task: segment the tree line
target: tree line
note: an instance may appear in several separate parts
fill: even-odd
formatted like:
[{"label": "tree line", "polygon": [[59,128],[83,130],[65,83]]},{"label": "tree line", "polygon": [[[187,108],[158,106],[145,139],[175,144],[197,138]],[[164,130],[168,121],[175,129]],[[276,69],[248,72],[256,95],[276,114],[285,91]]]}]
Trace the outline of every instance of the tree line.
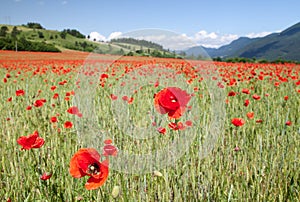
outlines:
[{"label": "tree line", "polygon": [[44,42],[35,42],[27,40],[24,36],[19,36],[22,30],[18,30],[16,26],[15,25],[10,33],[7,31],[9,30],[7,26],[2,26],[0,29],[0,50],[12,50],[27,51],[31,51],[52,52],[59,52],[61,51],[52,44],[48,44]]},{"label": "tree line", "polygon": [[115,39],[111,39],[111,42],[118,43],[126,43],[134,45],[142,46],[155,49],[159,50],[163,50],[163,46],[153,42],[144,40],[140,40],[132,38],[117,38]]}]

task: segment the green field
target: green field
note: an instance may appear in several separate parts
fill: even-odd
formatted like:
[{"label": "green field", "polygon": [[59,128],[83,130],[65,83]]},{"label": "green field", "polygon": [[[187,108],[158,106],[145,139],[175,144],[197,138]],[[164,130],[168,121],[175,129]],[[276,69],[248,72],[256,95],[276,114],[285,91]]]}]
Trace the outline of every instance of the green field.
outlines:
[{"label": "green field", "polygon": [[[147,84],[143,83],[147,78],[154,62],[146,62],[140,58],[131,57],[115,62],[105,71],[101,67],[100,72],[108,74],[104,87],[99,86],[99,74],[94,77],[84,76],[82,70],[90,73],[100,67],[98,63],[84,67],[89,69],[82,69],[83,63],[77,65],[61,60],[45,60],[37,66],[30,61],[18,60],[9,63],[2,57],[0,67],[0,87],[1,97],[0,110],[1,134],[0,155],[0,199],[15,201],[292,201],[298,201],[300,197],[300,120],[299,65],[287,64],[280,65],[270,64],[247,64],[217,63],[215,67],[224,86],[221,100],[213,102],[216,87],[208,79],[215,80],[210,77],[200,83],[201,74],[188,85],[180,83],[170,83],[195,94],[191,99],[192,107],[178,120],[184,123],[188,120],[192,121],[192,126],[182,130],[173,130],[167,126],[172,120],[156,111],[153,105],[153,95],[165,87],[164,82],[168,80],[164,68],[158,70],[163,74],[153,78],[159,78],[160,86],[154,87],[155,79]],[[97,190],[87,190],[83,187],[88,178],[74,179],[69,173],[69,165],[71,157],[81,147],[96,146],[100,154],[106,138],[111,138],[114,144],[119,150],[117,156],[110,156],[110,168],[108,180]],[[144,170],[132,170],[139,167],[135,165],[136,161],[129,158],[135,154],[142,156],[159,150],[184,152],[174,158],[172,163],[167,163],[171,157],[167,152],[158,157],[159,161],[146,162]],[[17,138],[31,134],[36,130],[46,143],[39,149],[21,150],[21,146],[17,144]],[[156,65],[161,65],[176,72],[176,78],[186,78],[183,70],[190,71],[190,65],[183,65],[182,61],[156,59]],[[135,127],[147,127],[152,124],[148,117],[149,110],[155,118],[157,126],[165,127],[167,132],[163,135],[154,130],[149,133],[152,137],[142,138]],[[79,108],[83,114],[82,119],[67,112],[68,108],[81,102]],[[214,138],[209,127],[215,127],[221,130],[211,147],[205,145],[207,140]],[[233,118],[242,118],[246,123],[238,128],[231,123]],[[215,119],[213,112],[224,105],[224,113]],[[134,81],[141,84],[143,88],[134,93],[130,87],[134,86]],[[122,98],[127,91],[129,97],[133,97],[133,103],[127,104]],[[44,181],[39,178],[44,172],[53,174],[49,180]],[[47,99],[42,107],[37,107],[33,104],[39,99]],[[148,68],[144,76],[142,72],[138,72],[142,64]],[[73,122],[73,128],[64,128],[65,121]],[[17,96],[16,91],[21,89],[25,91],[25,95]],[[129,156],[126,164],[122,159],[125,151]],[[96,137],[86,125],[97,129]],[[247,112],[254,112],[254,118],[247,118]],[[171,146],[176,140],[180,143],[177,149]],[[50,121],[54,115],[59,120],[55,124]],[[118,100],[111,100],[111,94],[118,95]],[[119,186],[119,193],[112,193],[115,186]],[[202,63],[193,63],[193,68],[201,67]],[[251,102],[247,107],[243,105],[247,99]],[[243,93],[243,89],[248,89],[251,94]],[[256,100],[252,96],[256,94],[261,98]],[[91,101],[90,105],[84,105],[84,101]],[[207,155],[201,151],[208,147]],[[56,93],[60,96],[56,99],[52,97]],[[234,96],[228,96],[229,92],[234,92]],[[26,110],[27,106],[32,106],[32,110]],[[56,86],[56,90],[51,90],[51,86]],[[220,125],[215,126],[216,119]],[[126,84],[123,90],[122,81]],[[80,77],[82,82],[76,83]]]}]

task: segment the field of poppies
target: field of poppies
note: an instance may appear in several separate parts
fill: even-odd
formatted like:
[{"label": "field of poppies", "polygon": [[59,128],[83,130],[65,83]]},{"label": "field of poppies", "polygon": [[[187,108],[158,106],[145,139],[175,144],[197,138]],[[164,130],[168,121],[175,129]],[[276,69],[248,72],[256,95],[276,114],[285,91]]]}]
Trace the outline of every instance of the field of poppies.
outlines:
[{"label": "field of poppies", "polygon": [[71,51],[60,53],[45,53],[0,51],[0,88],[1,96],[0,111],[1,135],[0,154],[0,201],[197,201],[296,201],[300,199],[300,118],[300,66],[295,64],[272,64],[230,63],[206,61],[193,61],[144,57],[125,57],[93,54]]}]

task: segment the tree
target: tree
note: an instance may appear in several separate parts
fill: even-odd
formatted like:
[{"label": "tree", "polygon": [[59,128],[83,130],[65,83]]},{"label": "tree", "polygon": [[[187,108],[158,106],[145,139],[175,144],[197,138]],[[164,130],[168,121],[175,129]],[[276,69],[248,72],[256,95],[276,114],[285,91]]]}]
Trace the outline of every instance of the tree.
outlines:
[{"label": "tree", "polygon": [[6,26],[2,26],[0,29],[0,37],[3,36],[1,37],[5,37],[7,33],[8,29],[8,27]]},{"label": "tree", "polygon": [[65,32],[77,38],[85,38],[85,35],[84,35],[77,30],[73,29],[65,29],[61,32]]},{"label": "tree", "polygon": [[124,55],[124,53],[125,53],[123,49],[121,48],[119,52],[121,54],[119,55]]},{"label": "tree", "polygon": [[80,44],[83,49],[85,49],[87,46],[88,45],[86,41],[84,41],[84,42]]},{"label": "tree", "polygon": [[60,35],[62,39],[66,39],[66,37],[67,33],[65,31],[61,31],[63,32],[60,32]]},{"label": "tree", "polygon": [[44,29],[41,24],[32,22],[28,22],[27,25],[27,27],[34,29]]},{"label": "tree", "polygon": [[38,34],[39,38],[44,38],[43,32],[40,32],[39,30]]},{"label": "tree", "polygon": [[17,28],[18,27],[14,26],[12,31],[11,34],[12,38],[16,38],[17,36],[20,32]]}]

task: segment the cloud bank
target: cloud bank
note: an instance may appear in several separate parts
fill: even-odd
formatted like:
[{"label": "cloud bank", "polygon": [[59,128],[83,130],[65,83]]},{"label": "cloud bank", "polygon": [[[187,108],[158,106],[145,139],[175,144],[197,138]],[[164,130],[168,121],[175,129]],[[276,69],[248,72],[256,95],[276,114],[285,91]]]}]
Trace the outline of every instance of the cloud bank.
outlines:
[{"label": "cloud bank", "polygon": [[[224,45],[226,45],[237,39],[242,36],[234,34],[221,34],[214,32],[208,32],[205,30],[201,30],[193,35],[189,36],[185,34],[176,34],[170,35],[169,33],[162,30],[161,33],[156,32],[153,34],[147,32],[146,30],[144,34],[142,29],[140,35],[135,33],[131,35],[127,33],[117,32],[113,32],[107,37],[104,36],[97,32],[90,32],[90,40],[102,41],[106,42],[112,39],[120,37],[130,37],[142,40],[146,40],[154,42],[159,44],[163,46],[164,48],[172,50],[184,50],[190,47],[197,46],[201,45],[208,48],[218,48]],[[244,36],[251,38],[262,37],[270,34],[273,32],[262,32],[260,33],[250,33]]]}]

